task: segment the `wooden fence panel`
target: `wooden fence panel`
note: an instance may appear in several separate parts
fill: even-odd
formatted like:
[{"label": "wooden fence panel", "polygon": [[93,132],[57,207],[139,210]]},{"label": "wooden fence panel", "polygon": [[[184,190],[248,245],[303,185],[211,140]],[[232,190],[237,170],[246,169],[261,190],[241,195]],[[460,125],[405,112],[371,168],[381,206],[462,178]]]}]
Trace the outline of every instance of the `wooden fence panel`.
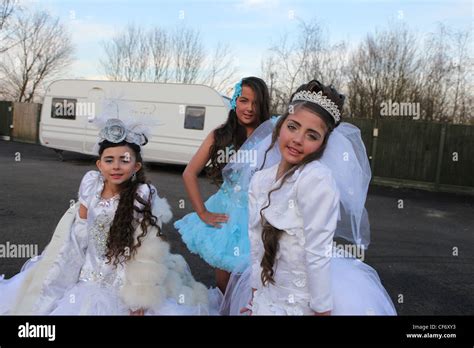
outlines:
[{"label": "wooden fence panel", "polygon": [[474,127],[466,125],[446,125],[446,134],[445,143],[442,160],[440,179],[440,183],[443,184],[474,187]]},{"label": "wooden fence panel", "polygon": [[18,141],[36,143],[38,142],[39,121],[40,117],[40,112],[41,104],[33,103],[24,103],[15,102],[13,105],[13,123],[14,127],[11,134],[13,140]]},{"label": "wooden fence panel", "polygon": [[434,182],[436,177],[436,167],[438,156],[440,138],[441,124],[434,123],[380,119],[379,122],[378,143],[376,153],[375,176],[426,182]]}]

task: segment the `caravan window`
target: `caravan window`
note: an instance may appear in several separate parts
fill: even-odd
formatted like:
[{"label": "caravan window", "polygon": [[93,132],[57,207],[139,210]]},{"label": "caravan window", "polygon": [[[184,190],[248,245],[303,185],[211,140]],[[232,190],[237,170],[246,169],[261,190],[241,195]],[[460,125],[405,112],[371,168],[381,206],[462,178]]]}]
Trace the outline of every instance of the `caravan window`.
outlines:
[{"label": "caravan window", "polygon": [[205,113],[205,107],[189,106],[187,106],[186,109],[185,113],[185,117],[184,128],[187,129],[193,129],[202,130],[204,129]]},{"label": "caravan window", "polygon": [[51,108],[51,117],[54,118],[66,119],[75,120],[76,118],[76,107],[77,99],[55,98],[53,98]]}]

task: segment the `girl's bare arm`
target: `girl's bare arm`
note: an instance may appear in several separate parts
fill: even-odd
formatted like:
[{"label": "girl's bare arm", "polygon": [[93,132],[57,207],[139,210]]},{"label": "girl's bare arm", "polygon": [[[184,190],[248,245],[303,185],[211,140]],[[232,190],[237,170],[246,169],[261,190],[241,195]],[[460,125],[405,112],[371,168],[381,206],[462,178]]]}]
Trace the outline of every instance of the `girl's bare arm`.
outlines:
[{"label": "girl's bare arm", "polygon": [[86,207],[84,205],[80,204],[79,211],[79,217],[82,219],[87,219],[87,211],[88,211]]},{"label": "girl's bare arm", "polygon": [[183,177],[185,188],[189,197],[194,210],[203,221],[211,225],[218,226],[220,222],[227,222],[227,217],[223,214],[214,214],[207,211],[205,206],[199,189],[198,176],[210,159],[210,150],[214,143],[214,131],[212,131],[207,136],[183,172]]}]

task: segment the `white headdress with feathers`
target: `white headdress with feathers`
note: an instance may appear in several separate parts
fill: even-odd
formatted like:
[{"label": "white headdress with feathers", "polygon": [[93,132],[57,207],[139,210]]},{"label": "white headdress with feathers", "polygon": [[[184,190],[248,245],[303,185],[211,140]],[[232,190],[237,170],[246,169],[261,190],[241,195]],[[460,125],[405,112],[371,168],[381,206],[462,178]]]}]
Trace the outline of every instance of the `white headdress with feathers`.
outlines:
[{"label": "white headdress with feathers", "polygon": [[119,98],[105,99],[100,107],[100,113],[90,121],[100,129],[96,143],[93,149],[94,153],[98,154],[101,143],[105,140],[114,143],[119,143],[124,141],[138,145],[140,148],[148,143],[152,126],[160,125],[160,123],[155,121],[149,116],[145,117],[131,107],[130,103]]}]

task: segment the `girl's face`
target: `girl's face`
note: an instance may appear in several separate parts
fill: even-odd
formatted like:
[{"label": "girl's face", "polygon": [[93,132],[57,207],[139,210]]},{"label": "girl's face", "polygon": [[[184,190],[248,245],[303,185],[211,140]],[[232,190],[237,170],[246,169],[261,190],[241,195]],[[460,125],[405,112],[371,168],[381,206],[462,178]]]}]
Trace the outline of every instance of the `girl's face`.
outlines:
[{"label": "girl's face", "polygon": [[129,146],[118,146],[116,147],[110,147],[104,150],[99,160],[97,160],[96,164],[104,177],[105,180],[114,185],[119,185],[130,179],[132,175],[140,169],[142,165],[140,162],[136,162],[135,152]]},{"label": "girl's face", "polygon": [[256,112],[256,99],[254,91],[248,86],[244,85],[242,87],[242,94],[237,98],[236,107],[236,112],[239,123],[244,126],[248,126],[257,125],[258,120]]},{"label": "girl's face", "polygon": [[279,135],[279,146],[282,157],[282,161],[285,161],[287,165],[292,166],[300,163],[308,155],[317,151],[322,145],[328,129],[323,119],[313,112],[303,107],[295,109],[294,113],[290,114],[283,123]]}]

